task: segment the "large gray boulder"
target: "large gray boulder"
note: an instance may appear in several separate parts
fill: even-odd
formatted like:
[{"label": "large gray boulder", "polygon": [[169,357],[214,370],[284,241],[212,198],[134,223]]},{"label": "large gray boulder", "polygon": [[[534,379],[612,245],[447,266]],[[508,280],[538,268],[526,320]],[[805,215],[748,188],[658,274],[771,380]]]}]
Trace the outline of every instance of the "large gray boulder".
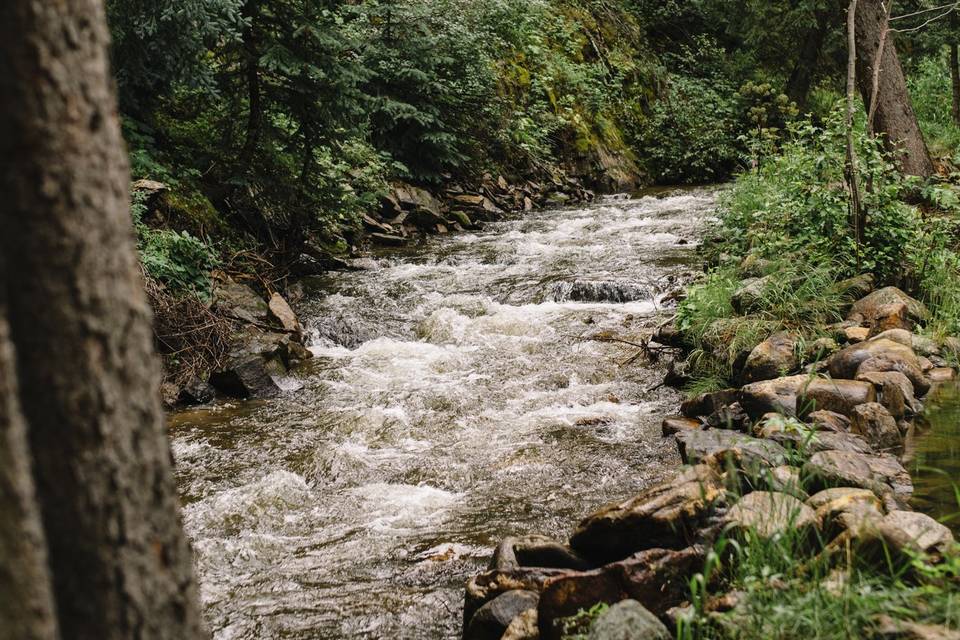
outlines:
[{"label": "large gray boulder", "polygon": [[660,620],[641,604],[635,600],[625,600],[615,604],[597,618],[591,627],[588,640],[672,640],[673,636],[667,628]]},{"label": "large gray boulder", "polygon": [[802,468],[802,476],[812,487],[822,489],[834,487],[855,487],[867,489],[882,497],[891,493],[897,501],[904,502],[912,494],[913,488],[910,475],[897,459],[891,456],[858,453],[845,451],[826,451],[815,453]]},{"label": "large gray boulder", "polygon": [[929,381],[925,376],[919,359],[911,347],[887,338],[880,337],[850,346],[836,353],[829,361],[829,371],[831,376],[838,379],[856,379],[858,375],[870,372],[880,372],[897,371],[903,374],[911,381],[916,395],[923,395],[929,388]]},{"label": "large gray boulder", "polygon": [[922,322],[929,318],[929,312],[923,303],[911,297],[896,287],[886,287],[875,291],[854,303],[847,318],[869,326],[877,318],[883,306],[900,303],[904,304],[908,318],[914,322]]},{"label": "large gray boulder", "polygon": [[826,410],[848,415],[854,406],[875,400],[875,391],[871,384],[852,380],[833,380],[807,375],[797,375],[749,384],[742,388],[740,394],[740,403],[749,415],[755,419],[769,413],[776,413],[788,416],[805,415],[813,411]]},{"label": "large gray boulder", "polygon": [[682,461],[686,464],[697,464],[704,462],[721,465],[729,463],[749,473],[758,473],[764,469],[778,467],[785,463],[788,457],[787,451],[777,443],[767,440],[754,438],[736,431],[716,430],[682,432],[675,436]]},{"label": "large gray boulder", "polygon": [[794,531],[808,535],[817,528],[817,519],[814,510],[796,497],[781,492],[754,491],[741,498],[726,514],[725,519],[731,530],[742,534],[750,532],[763,539],[769,539]]},{"label": "large gray boulder", "polygon": [[724,494],[721,476],[711,466],[701,465],[687,469],[674,479],[650,488],[626,501],[605,506],[582,521],[572,535],[570,545],[577,553],[590,559],[605,562],[621,559],[639,551],[658,547],[670,549],[685,546],[695,539],[698,528],[708,515],[713,505]]}]

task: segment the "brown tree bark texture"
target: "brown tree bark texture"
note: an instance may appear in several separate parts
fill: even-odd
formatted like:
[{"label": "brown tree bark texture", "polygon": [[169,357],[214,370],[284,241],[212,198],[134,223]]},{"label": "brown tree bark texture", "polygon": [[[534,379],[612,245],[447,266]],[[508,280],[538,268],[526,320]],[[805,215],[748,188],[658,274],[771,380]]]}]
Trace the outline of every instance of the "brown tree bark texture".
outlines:
[{"label": "brown tree bark texture", "polygon": [[[45,543],[35,499],[25,427],[19,406],[13,350],[10,343],[6,307],[0,289],[0,515],[0,640],[56,640],[57,634]],[[0,283],[3,277],[3,265],[0,263]]]},{"label": "brown tree bark texture", "polygon": [[158,396],[159,366],[152,347],[150,314],[138,269],[128,203],[128,170],[108,68],[108,35],[102,0],[3,0],[0,4],[0,160],[3,164],[0,247],[8,265],[7,290],[11,336],[16,349],[20,403],[26,420],[43,526],[47,539],[58,620],[63,638],[88,640],[191,639],[203,637],[190,551],[181,527],[171,457]]},{"label": "brown tree bark texture", "polygon": [[896,50],[894,33],[887,34],[881,61],[877,56],[886,13],[881,0],[860,0],[856,15],[857,81],[861,96],[869,112],[875,66],[880,63],[879,90],[876,108],[875,127],[876,132],[884,135],[888,149],[896,155],[901,169],[905,174],[926,177],[933,175],[935,170],[914,112],[901,65]]}]

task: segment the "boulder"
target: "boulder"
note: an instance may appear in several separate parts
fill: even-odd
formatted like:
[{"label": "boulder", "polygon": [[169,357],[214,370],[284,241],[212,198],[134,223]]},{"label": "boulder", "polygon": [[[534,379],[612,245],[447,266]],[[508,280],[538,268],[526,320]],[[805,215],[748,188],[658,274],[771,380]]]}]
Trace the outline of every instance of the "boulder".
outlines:
[{"label": "boulder", "polygon": [[806,454],[810,454],[822,451],[848,451],[860,453],[874,453],[874,447],[860,436],[850,433],[828,432],[813,432],[805,433],[794,431],[772,433],[769,439],[788,449],[795,449]]},{"label": "boulder", "polygon": [[725,519],[731,530],[742,534],[752,532],[762,539],[769,539],[793,531],[810,533],[816,528],[817,522],[814,510],[795,497],[785,493],[762,491],[754,491],[741,498],[726,514]]},{"label": "boulder", "polygon": [[757,345],[749,354],[741,374],[741,380],[745,383],[749,383],[776,378],[792,372],[800,366],[796,355],[797,341],[796,337],[788,333],[778,333]]},{"label": "boulder", "polygon": [[884,357],[892,361],[899,362],[920,372],[920,365],[916,355],[910,346],[895,341],[888,338],[878,337],[867,341],[849,346],[836,353],[830,360],[829,369],[831,376],[840,379],[855,379],[858,370],[864,362],[873,358]]},{"label": "boulder", "polygon": [[824,490],[807,499],[807,504],[814,510],[824,532],[830,537],[845,531],[858,532],[862,526],[870,526],[884,516],[882,502],[870,490],[844,487]]},{"label": "boulder", "polygon": [[635,600],[628,599],[615,604],[597,618],[592,625],[589,633],[588,640],[671,640],[674,636],[660,620],[641,604]]},{"label": "boulder", "polygon": [[872,383],[877,391],[878,400],[891,414],[895,419],[899,420],[910,414],[916,413],[919,406],[914,396],[913,385],[905,375],[897,371],[888,372],[866,372],[858,375],[857,380]]},{"label": "boulder", "polygon": [[466,212],[458,210],[454,210],[449,213],[450,219],[454,222],[461,225],[465,229],[473,229],[477,227]]},{"label": "boulder", "polygon": [[706,552],[700,547],[692,547],[681,550],[651,549],[592,571],[576,573],[549,580],[542,590],[538,608],[538,621],[541,640],[560,640],[563,631],[561,620],[601,602],[612,604],[628,599],[636,600],[656,616],[661,616],[669,609],[683,602],[688,596],[688,579],[702,569]]},{"label": "boulder", "polygon": [[683,416],[690,418],[707,417],[719,409],[732,403],[737,402],[739,394],[738,390],[734,389],[728,389],[715,392],[701,394],[685,401],[681,404],[680,411]]},{"label": "boulder", "polygon": [[684,416],[669,416],[662,421],[662,432],[663,436],[671,436],[683,431],[688,431],[702,428],[702,423],[698,420],[682,417]]},{"label": "boulder", "polygon": [[478,609],[498,596],[509,591],[519,590],[537,593],[541,592],[547,580],[574,573],[566,569],[530,568],[521,568],[511,571],[488,571],[472,577],[468,581],[465,589],[463,627],[467,627]]},{"label": "boulder", "polygon": [[529,610],[536,610],[539,598],[538,594],[534,592],[521,590],[512,590],[503,593],[481,606],[472,617],[463,634],[464,640],[500,640],[514,619]]},{"label": "boulder", "polygon": [[383,246],[392,246],[397,247],[405,245],[407,242],[407,238],[398,235],[375,232],[367,235],[368,238],[374,243]]},{"label": "boulder", "polygon": [[868,295],[873,291],[875,284],[875,279],[873,274],[865,273],[838,282],[834,285],[834,289],[845,296],[848,300],[858,300]]},{"label": "boulder", "polygon": [[675,436],[682,461],[686,464],[697,464],[704,462],[722,465],[730,464],[749,473],[755,474],[766,468],[781,466],[787,458],[787,452],[783,447],[771,441],[758,439],[737,432],[721,430],[681,432]]},{"label": "boulder", "polygon": [[269,322],[269,309],[267,303],[249,286],[239,283],[228,277],[224,277],[217,280],[213,289],[213,305],[219,309],[223,314],[231,318],[252,324],[263,324]]},{"label": "boulder", "polygon": [[210,384],[218,390],[231,397],[242,399],[262,399],[275,397],[281,394],[279,386],[275,383],[267,368],[267,361],[259,355],[248,355],[232,359],[224,369],[211,375]]},{"label": "boulder", "polygon": [[574,552],[570,547],[545,536],[535,535],[505,538],[496,549],[487,569],[503,572],[508,572],[524,567],[533,567],[584,570],[592,568],[592,564]]},{"label": "boulder", "polygon": [[185,385],[180,389],[177,398],[178,404],[189,406],[206,404],[212,401],[215,396],[215,390],[213,386],[207,382],[195,376]]},{"label": "boulder", "polygon": [[871,384],[849,380],[832,380],[806,375],[797,375],[749,384],[741,388],[740,403],[751,417],[758,417],[771,412],[790,416],[805,415],[818,410],[828,410],[847,415],[858,404],[875,400],[875,392]]},{"label": "boulder", "polygon": [[807,418],[812,427],[817,431],[829,431],[842,433],[848,432],[850,428],[850,419],[843,415],[835,412],[824,410],[818,410],[810,413]]},{"label": "boulder", "polygon": [[621,503],[607,505],[581,522],[571,538],[571,547],[578,553],[592,560],[607,562],[624,558],[633,553],[653,548],[678,548],[694,541],[699,527],[708,515],[713,505],[723,494],[722,479],[714,469],[704,464],[684,470],[677,478],[646,490],[637,496]]},{"label": "boulder", "polygon": [[948,367],[941,367],[930,370],[927,375],[931,383],[938,383],[949,382],[955,380],[957,376],[957,373],[955,369]]},{"label": "boulder", "polygon": [[870,335],[870,327],[853,326],[851,327],[846,327],[843,331],[843,335],[847,343],[852,344],[857,344],[866,341]]},{"label": "boulder", "polygon": [[285,331],[292,333],[299,333],[301,329],[296,315],[288,303],[280,294],[275,292],[268,302],[268,307],[270,314],[280,325]]},{"label": "boulder", "polygon": [[855,302],[847,318],[869,325],[877,318],[880,310],[887,305],[901,303],[905,305],[908,318],[914,322],[921,322],[929,318],[929,312],[923,303],[914,299],[896,287],[886,287],[875,291]]},{"label": "boulder", "polygon": [[902,437],[895,418],[883,405],[875,402],[855,406],[851,418],[851,432],[862,436],[865,440],[878,449],[890,449],[902,446]]},{"label": "boulder", "polygon": [[910,330],[904,329],[890,329],[871,337],[875,339],[887,339],[901,344],[912,349],[919,354],[915,347],[916,343],[915,339],[920,337],[914,335]]},{"label": "boulder", "polygon": [[829,337],[823,337],[817,339],[808,345],[804,354],[804,360],[807,362],[818,362],[826,359],[841,348],[834,339]]},{"label": "boulder", "polygon": [[728,406],[722,407],[714,412],[705,420],[708,427],[716,429],[723,429],[734,430],[742,432],[749,432],[753,422],[743,409],[739,403],[734,403]]},{"label": "boulder", "polygon": [[896,302],[877,306],[874,310],[875,315],[870,322],[870,329],[869,336],[872,337],[889,330],[912,330],[914,326],[914,322],[910,319],[908,309],[906,304],[902,302]]},{"label": "boulder", "polygon": [[787,465],[782,465],[772,469],[764,477],[765,482],[768,490],[783,493],[805,500],[808,496],[802,487],[800,468]]},{"label": "boulder", "polygon": [[773,277],[771,274],[760,278],[749,278],[741,282],[740,287],[732,294],[731,303],[734,309],[738,314],[745,315],[754,310],[760,301],[767,286],[771,281]]},{"label": "boulder", "polygon": [[823,489],[833,487],[854,487],[867,489],[882,497],[891,492],[896,500],[904,501],[912,494],[913,488],[910,475],[894,457],[884,455],[866,454],[844,451],[826,451],[815,453],[802,468],[802,476],[809,486],[816,489]]},{"label": "boulder", "polygon": [[903,373],[911,382],[914,390],[914,395],[918,397],[925,395],[930,387],[930,381],[924,372],[923,365],[920,359],[916,360],[919,367],[915,367],[911,364],[885,354],[878,356],[872,357],[862,363],[857,370],[856,375],[858,377],[866,373],[877,372],[890,372],[895,371]]},{"label": "boulder", "polygon": [[898,510],[889,513],[880,521],[877,528],[879,536],[889,548],[902,554],[917,553],[936,554],[941,556],[951,549],[955,543],[954,537],[949,528],[927,515],[918,512]]}]

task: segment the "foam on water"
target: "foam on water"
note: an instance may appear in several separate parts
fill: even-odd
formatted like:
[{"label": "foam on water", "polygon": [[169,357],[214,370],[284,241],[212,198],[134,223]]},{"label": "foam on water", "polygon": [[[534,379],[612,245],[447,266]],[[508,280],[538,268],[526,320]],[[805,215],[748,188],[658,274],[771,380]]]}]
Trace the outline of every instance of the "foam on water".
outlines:
[{"label": "foam on water", "polygon": [[[700,221],[711,214],[715,195],[706,189],[657,197],[607,199],[589,207],[543,212],[489,226],[482,232],[431,239],[416,250],[364,259],[356,272],[333,274],[320,281],[300,314],[310,332],[315,359],[283,381],[284,395],[274,400],[193,411],[172,417],[174,446],[188,532],[194,543],[207,617],[216,640],[372,638],[458,638],[463,580],[483,566],[490,549],[504,536],[539,533],[565,538],[575,522],[597,505],[628,496],[654,480],[677,459],[674,449],[659,436],[659,417],[674,408],[678,395],[658,386],[664,372],[658,366],[635,359],[636,347],[591,339],[594,335],[616,335],[636,342],[662,320],[660,300],[695,269],[689,265]],[[575,281],[598,290],[578,296],[636,298],[624,303],[568,300],[554,292]]]}]

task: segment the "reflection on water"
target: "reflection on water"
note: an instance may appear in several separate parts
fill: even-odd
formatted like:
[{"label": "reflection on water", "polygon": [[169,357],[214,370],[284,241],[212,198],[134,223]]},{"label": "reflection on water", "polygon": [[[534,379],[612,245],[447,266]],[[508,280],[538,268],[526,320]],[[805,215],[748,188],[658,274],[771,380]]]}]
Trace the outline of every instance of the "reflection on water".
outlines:
[{"label": "reflection on water", "polygon": [[660,300],[691,273],[689,263],[699,224],[713,209],[714,193],[700,189],[658,197],[608,199],[585,208],[548,211],[488,226],[483,232],[429,240],[420,246],[364,260],[364,271],[332,274],[313,283],[315,292],[300,311],[317,357],[285,383],[290,392],[270,401],[223,406],[174,415],[171,425],[187,530],[195,546],[203,603],[216,640],[291,638],[453,638],[459,635],[463,582],[485,563],[492,547],[504,536],[535,533],[567,537],[571,524],[601,503],[626,497],[659,478],[677,460],[674,448],[659,436],[659,419],[676,408],[677,393],[658,387],[664,372],[653,366],[620,367],[633,353],[628,346],[582,339],[593,332],[609,332],[636,340],[662,320]]},{"label": "reflection on water", "polygon": [[947,524],[955,531],[960,533],[960,383],[949,383],[930,393],[926,418],[928,424],[916,440],[915,458],[911,464],[915,487],[914,506]]}]

